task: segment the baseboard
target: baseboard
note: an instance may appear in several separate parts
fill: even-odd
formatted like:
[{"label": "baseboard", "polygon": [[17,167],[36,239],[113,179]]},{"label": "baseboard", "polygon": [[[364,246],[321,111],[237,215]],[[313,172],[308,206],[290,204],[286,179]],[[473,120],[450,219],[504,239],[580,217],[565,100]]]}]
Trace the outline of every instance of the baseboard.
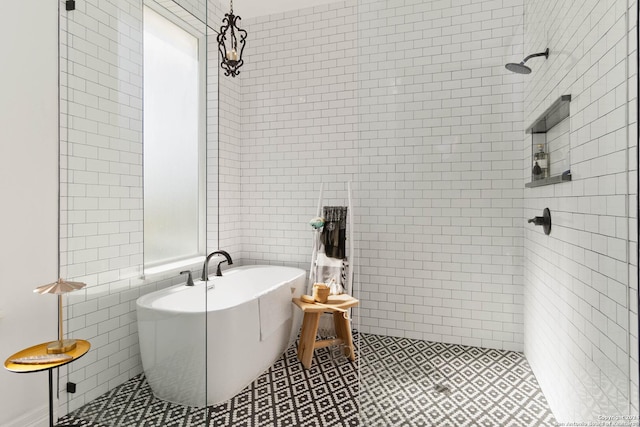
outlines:
[{"label": "baseboard", "polygon": [[[4,424],[3,427],[49,427],[49,409],[48,404],[38,407],[24,414],[18,418],[14,420],[9,421],[8,424]],[[55,420],[55,413],[54,418]]]}]

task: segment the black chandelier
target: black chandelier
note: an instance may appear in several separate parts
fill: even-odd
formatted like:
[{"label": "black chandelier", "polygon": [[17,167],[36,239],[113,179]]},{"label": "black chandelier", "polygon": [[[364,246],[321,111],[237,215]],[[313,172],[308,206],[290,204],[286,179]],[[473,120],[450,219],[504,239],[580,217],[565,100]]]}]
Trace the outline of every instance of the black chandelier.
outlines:
[{"label": "black chandelier", "polygon": [[242,56],[245,45],[245,41],[247,36],[247,31],[239,28],[237,24],[241,17],[233,14],[233,0],[230,0],[230,13],[226,14],[223,20],[223,24],[220,28],[217,38],[219,51],[222,58],[221,66],[225,71],[225,75],[234,77],[239,73],[238,69],[243,65],[243,61]]}]

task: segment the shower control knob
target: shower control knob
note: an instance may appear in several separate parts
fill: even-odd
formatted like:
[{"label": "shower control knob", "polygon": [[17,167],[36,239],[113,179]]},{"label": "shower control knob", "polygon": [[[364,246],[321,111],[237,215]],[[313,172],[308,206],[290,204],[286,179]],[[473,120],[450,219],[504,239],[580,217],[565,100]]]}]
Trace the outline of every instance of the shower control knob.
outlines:
[{"label": "shower control knob", "polygon": [[543,216],[537,216],[533,218],[528,220],[528,223],[532,223],[535,225],[539,225],[543,226],[544,233],[549,236],[551,229],[551,216],[549,208],[545,208],[543,212]]}]

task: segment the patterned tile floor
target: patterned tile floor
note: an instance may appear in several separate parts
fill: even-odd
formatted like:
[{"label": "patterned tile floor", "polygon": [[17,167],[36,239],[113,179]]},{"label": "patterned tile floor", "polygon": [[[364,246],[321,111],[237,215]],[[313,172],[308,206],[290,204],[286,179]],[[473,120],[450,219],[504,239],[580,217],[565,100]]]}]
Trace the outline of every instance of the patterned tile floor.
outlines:
[{"label": "patterned tile floor", "polygon": [[467,426],[500,427],[532,427],[556,425],[555,419],[523,354],[515,352],[430,342],[401,338],[363,334],[361,357],[360,395],[361,425],[369,427],[405,426],[409,427],[430,426],[462,427]]},{"label": "patterned tile floor", "polygon": [[293,345],[272,367],[234,398],[223,404],[201,409],[172,404],[154,398],[143,375],[138,376],[59,420],[58,427],[74,425],[85,427],[171,426],[180,427],[206,426],[249,427],[314,426],[318,427],[357,426],[370,427],[421,426],[456,427],[469,426],[500,427],[506,426],[521,427],[554,426],[555,421],[535,378],[524,357],[521,353],[366,334],[355,334],[354,338],[360,350],[358,365],[341,356],[339,348],[316,349],[311,370],[303,369],[296,356],[296,349]]}]

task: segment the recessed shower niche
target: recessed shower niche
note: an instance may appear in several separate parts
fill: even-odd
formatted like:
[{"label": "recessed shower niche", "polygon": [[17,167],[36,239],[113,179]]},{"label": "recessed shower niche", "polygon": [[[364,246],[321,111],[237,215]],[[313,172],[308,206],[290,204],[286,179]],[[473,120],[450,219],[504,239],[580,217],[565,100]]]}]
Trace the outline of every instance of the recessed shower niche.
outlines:
[{"label": "recessed shower niche", "polygon": [[570,149],[570,109],[571,95],[562,95],[526,129],[526,133],[531,135],[531,181],[524,186],[528,188],[554,184],[571,180]]}]

